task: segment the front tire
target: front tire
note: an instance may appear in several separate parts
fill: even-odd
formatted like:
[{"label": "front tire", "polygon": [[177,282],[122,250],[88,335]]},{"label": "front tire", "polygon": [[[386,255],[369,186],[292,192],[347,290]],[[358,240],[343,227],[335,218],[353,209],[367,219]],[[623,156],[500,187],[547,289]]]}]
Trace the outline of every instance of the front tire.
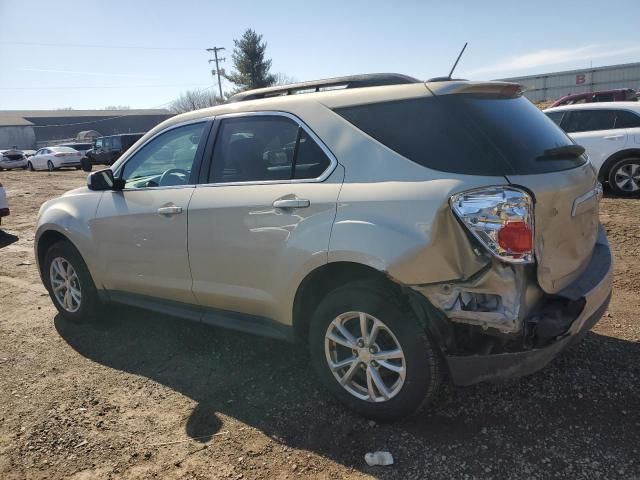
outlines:
[{"label": "front tire", "polygon": [[620,161],[613,165],[609,171],[608,178],[609,185],[613,193],[618,196],[629,197],[640,196],[640,158],[628,158]]},{"label": "front tire", "polygon": [[29,161],[27,165],[27,169],[32,172],[35,171],[35,170],[32,163]]},{"label": "front tire", "polygon": [[323,384],[348,408],[366,417],[384,421],[398,419],[415,413],[427,402],[434,399],[441,386],[442,360],[428,335],[404,300],[398,295],[390,294],[388,286],[356,282],[331,291],[321,302],[311,320],[309,338],[312,363]]},{"label": "front tire", "polygon": [[50,296],[59,313],[67,320],[74,322],[86,321],[96,317],[98,312],[99,300],[95,286],[87,267],[79,252],[69,241],[58,241],[47,250],[42,267],[42,276]]}]

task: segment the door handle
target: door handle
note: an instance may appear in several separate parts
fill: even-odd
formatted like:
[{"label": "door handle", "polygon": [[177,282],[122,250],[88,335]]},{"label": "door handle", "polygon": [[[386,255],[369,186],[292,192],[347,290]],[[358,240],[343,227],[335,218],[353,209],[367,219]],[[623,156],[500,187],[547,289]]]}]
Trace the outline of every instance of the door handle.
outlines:
[{"label": "door handle", "polygon": [[273,201],[273,207],[276,208],[287,209],[302,208],[306,208],[310,206],[310,201],[307,199],[301,199],[296,198],[292,199],[280,199]]},{"label": "door handle", "polygon": [[605,136],[604,139],[611,140],[615,140],[624,138],[624,135],[611,135],[609,136]]},{"label": "door handle", "polygon": [[160,215],[165,215],[169,216],[172,215],[181,214],[183,211],[182,207],[176,206],[164,206],[166,207],[161,207],[157,209],[157,213]]}]

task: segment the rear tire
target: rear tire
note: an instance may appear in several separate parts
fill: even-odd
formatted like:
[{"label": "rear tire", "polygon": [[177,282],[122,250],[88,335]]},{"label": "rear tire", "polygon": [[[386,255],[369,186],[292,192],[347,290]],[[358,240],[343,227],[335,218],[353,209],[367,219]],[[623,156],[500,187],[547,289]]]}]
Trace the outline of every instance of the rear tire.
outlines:
[{"label": "rear tire", "polygon": [[613,165],[610,169],[608,175],[608,181],[611,192],[618,196],[631,197],[640,196],[640,158],[627,158],[621,160]]},{"label": "rear tire", "polygon": [[[312,318],[309,333],[309,346],[313,365],[324,386],[347,407],[363,416],[383,421],[395,420],[415,413],[428,402],[436,398],[442,382],[442,361],[440,355],[414,314],[402,297],[389,292],[389,286],[365,282],[354,282],[331,292],[321,301]],[[366,331],[362,335],[363,324]]]},{"label": "rear tire", "polygon": [[47,167],[49,172],[53,172],[55,169],[55,168],[51,160],[50,159],[47,163]]},{"label": "rear tire", "polygon": [[42,277],[51,298],[60,315],[67,320],[74,322],[84,322],[97,317],[100,303],[95,285],[85,263],[77,249],[69,241],[58,241],[47,250],[42,267]]}]

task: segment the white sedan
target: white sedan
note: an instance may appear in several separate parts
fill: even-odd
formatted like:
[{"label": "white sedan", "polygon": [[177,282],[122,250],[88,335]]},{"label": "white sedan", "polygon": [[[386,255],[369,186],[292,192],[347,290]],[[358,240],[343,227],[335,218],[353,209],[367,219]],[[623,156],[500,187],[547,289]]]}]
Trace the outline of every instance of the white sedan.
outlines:
[{"label": "white sedan", "polygon": [[80,161],[82,157],[82,153],[69,147],[56,146],[43,148],[39,150],[32,156],[28,158],[27,166],[30,171],[39,170],[47,170],[52,171],[59,168],[70,167],[80,168]]},{"label": "white sedan", "polygon": [[6,196],[5,190],[1,182],[0,184],[0,225],[1,223],[2,217],[7,216],[11,213],[10,212]]}]

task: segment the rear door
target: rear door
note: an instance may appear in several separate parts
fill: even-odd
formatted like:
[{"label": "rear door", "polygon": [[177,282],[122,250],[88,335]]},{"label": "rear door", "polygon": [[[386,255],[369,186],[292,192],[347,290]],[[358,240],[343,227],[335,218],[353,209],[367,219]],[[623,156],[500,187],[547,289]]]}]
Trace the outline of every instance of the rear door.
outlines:
[{"label": "rear door", "polygon": [[344,174],[333,156],[313,133],[294,117],[283,113],[274,112],[222,116],[216,120],[215,146],[211,146],[210,166],[202,185],[197,186],[189,207],[188,229],[190,265],[193,277],[193,292],[201,305],[276,319],[289,315],[295,289],[306,273],[315,267],[326,263],[330,232],[336,213],[336,202]]},{"label": "rear door", "polygon": [[622,150],[626,145],[628,138],[626,129],[617,127],[617,112],[613,109],[581,109],[568,112],[563,120],[562,127],[577,143],[585,148],[592,164],[599,171],[606,159],[616,152]]}]

